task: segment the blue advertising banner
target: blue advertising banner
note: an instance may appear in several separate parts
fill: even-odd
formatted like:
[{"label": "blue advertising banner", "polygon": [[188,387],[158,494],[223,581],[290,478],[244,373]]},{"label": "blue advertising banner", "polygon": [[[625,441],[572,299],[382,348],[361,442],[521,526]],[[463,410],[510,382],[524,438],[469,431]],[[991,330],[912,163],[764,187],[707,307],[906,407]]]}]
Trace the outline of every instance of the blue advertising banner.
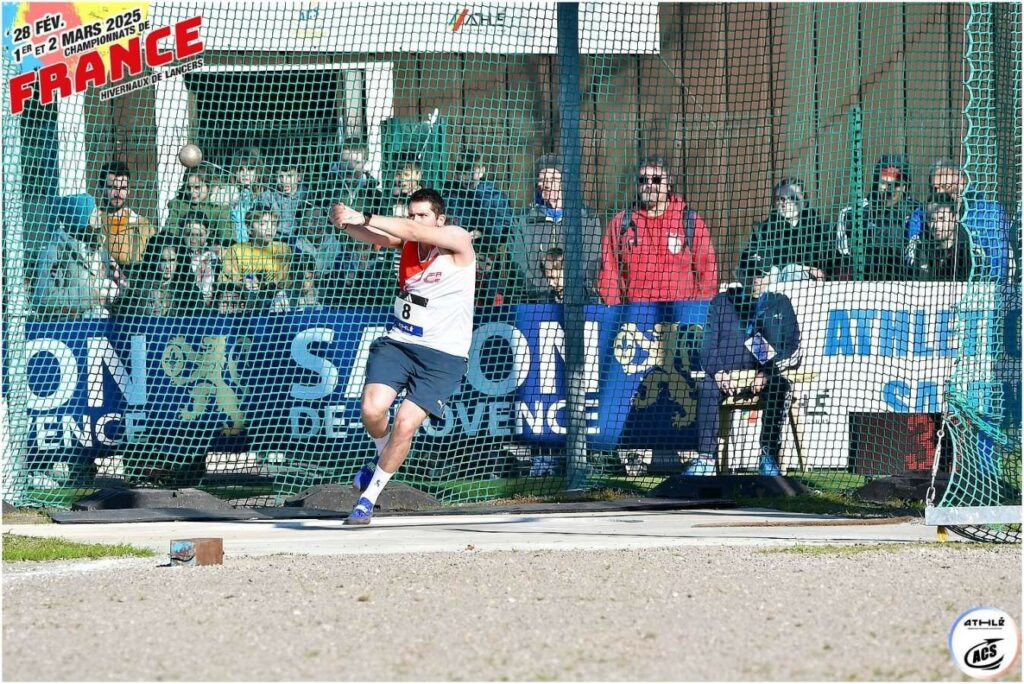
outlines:
[{"label": "blue advertising banner", "polygon": [[[657,447],[689,450],[696,447],[696,386],[691,373],[699,368],[701,334],[708,307],[706,302],[679,302],[587,307],[585,332],[588,444],[594,449]],[[518,306],[515,326],[524,339],[515,358],[526,360],[526,369],[520,368],[523,380],[516,394],[523,420],[520,432],[524,440],[551,443],[565,439],[564,337],[561,307],[556,305]]]},{"label": "blue advertising banner", "polygon": [[[254,317],[220,316],[94,320],[33,321],[27,327],[29,446],[32,455],[59,452],[94,458],[122,445],[138,445],[154,455],[211,450],[298,450],[325,454],[345,443],[367,441],[359,419],[359,403],[370,344],[387,330],[389,310],[376,308],[316,309]],[[588,438],[593,448],[644,447],[689,448],[696,440],[694,380],[706,302],[587,307],[586,318]],[[467,435],[556,445],[565,439],[565,346],[561,306],[523,305],[493,309],[475,329],[467,376],[444,418],[423,426],[428,443]]]},{"label": "blue advertising banner", "polygon": [[[287,451],[321,460],[373,449],[360,423],[359,407],[370,344],[388,330],[388,308],[306,309],[257,317],[225,316],[29,322],[27,329],[29,457],[93,458],[125,444],[138,454],[187,455],[210,451]],[[962,296],[962,284],[900,284],[901,297],[892,296],[892,286],[857,283],[825,283],[787,288],[802,329],[803,360],[794,387],[795,399],[804,409],[804,436],[814,467],[844,467],[849,452],[847,423],[850,412],[926,413],[941,410],[943,389],[959,355],[984,358],[976,371],[989,374],[985,396],[1001,398],[985,411],[1008,429],[1020,429],[1020,313],[1015,305],[996,328],[994,314],[965,311],[960,335],[951,309]],[[583,374],[588,444],[592,449],[641,448],[691,450],[696,444],[696,377],[707,302],[586,307]],[[425,424],[417,443],[419,451],[447,458],[456,440],[477,454],[514,442],[557,447],[566,437],[565,337],[561,306],[538,304],[488,308],[477,317],[465,379],[443,418]],[[908,309],[897,306],[914,294],[929,303]],[[757,445],[756,434],[743,435],[742,444]]]}]

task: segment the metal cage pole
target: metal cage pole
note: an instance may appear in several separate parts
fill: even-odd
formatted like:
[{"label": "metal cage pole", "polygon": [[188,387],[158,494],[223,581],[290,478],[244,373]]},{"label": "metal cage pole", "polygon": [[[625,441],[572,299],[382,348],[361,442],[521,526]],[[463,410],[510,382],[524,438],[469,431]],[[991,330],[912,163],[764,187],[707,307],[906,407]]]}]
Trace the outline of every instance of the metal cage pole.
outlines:
[{"label": "metal cage pole", "polygon": [[579,81],[580,60],[579,41],[579,5],[575,3],[560,3],[557,10],[558,28],[557,47],[559,63],[558,98],[560,117],[560,145],[563,158],[564,228],[566,245],[564,307],[566,402],[566,445],[567,489],[575,490],[585,488],[587,477],[586,404],[586,365],[584,337],[586,294],[586,277],[583,266],[584,249],[582,235],[581,149],[580,132],[581,99]]}]

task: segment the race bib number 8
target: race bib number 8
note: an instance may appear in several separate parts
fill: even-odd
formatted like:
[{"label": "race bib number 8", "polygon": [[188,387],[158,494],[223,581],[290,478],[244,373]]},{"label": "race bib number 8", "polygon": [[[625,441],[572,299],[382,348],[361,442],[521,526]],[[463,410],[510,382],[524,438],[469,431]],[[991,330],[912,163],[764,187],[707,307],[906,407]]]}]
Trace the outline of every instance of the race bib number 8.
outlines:
[{"label": "race bib number 8", "polygon": [[423,326],[426,319],[428,300],[411,293],[402,291],[398,294],[395,300],[394,311],[395,324],[398,329],[410,335],[423,337]]}]

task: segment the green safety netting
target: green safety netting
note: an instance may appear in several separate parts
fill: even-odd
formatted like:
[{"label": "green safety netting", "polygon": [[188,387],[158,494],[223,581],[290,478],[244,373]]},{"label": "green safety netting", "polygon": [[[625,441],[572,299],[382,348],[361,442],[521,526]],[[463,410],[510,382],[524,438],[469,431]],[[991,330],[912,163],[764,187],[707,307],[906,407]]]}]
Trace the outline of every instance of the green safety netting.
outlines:
[{"label": "green safety netting", "polygon": [[[1020,8],[1018,4],[581,4],[577,55],[559,36],[557,5],[545,4],[237,3],[61,6],[66,31],[121,15],[129,35],[201,17],[202,52],[43,104],[33,97],[12,117],[12,90],[4,89],[4,501],[64,507],[112,479],[137,487],[199,486],[241,506],[273,505],[316,484],[345,481],[375,450],[358,420],[368,346],[390,325],[397,256],[347,239],[326,220],[334,201],[371,213],[404,215],[409,192],[422,186],[442,191],[451,221],[473,232],[478,258],[475,327],[466,378],[443,418],[424,426],[398,479],[452,503],[604,486],[644,491],[712,452],[719,472],[758,472],[766,448],[785,474],[818,489],[847,492],[889,477],[935,478],[943,507],[1020,504]],[[799,335],[772,332],[771,391],[721,414],[706,408],[718,399],[713,357],[776,314],[795,319]],[[61,52],[26,56],[17,48],[46,39],[5,33],[4,78],[76,59]],[[81,34],[77,65],[88,47],[110,64],[131,36]],[[40,11],[26,3],[4,5],[4,31],[33,23]],[[748,295],[755,276],[779,308],[766,313]],[[743,331],[710,326],[724,306],[737,313]],[[178,154],[189,143],[201,149],[203,162],[188,172]],[[579,158],[564,143],[577,114]],[[583,208],[567,201],[578,182]]]}]

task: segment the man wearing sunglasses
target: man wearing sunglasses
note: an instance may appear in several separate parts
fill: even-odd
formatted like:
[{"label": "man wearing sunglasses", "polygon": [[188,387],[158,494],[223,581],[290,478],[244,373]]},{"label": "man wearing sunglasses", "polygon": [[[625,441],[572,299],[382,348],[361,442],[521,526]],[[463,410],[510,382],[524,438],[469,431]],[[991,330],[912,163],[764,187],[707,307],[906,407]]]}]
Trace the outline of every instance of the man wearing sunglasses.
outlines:
[{"label": "man wearing sunglasses", "polygon": [[598,292],[604,304],[695,300],[709,300],[716,294],[718,287],[717,261],[711,237],[705,222],[695,210],[689,208],[685,200],[674,193],[667,163],[661,158],[648,158],[640,163],[636,179],[636,201],[630,208],[617,214],[607,226],[601,245],[601,261],[598,279]]}]

